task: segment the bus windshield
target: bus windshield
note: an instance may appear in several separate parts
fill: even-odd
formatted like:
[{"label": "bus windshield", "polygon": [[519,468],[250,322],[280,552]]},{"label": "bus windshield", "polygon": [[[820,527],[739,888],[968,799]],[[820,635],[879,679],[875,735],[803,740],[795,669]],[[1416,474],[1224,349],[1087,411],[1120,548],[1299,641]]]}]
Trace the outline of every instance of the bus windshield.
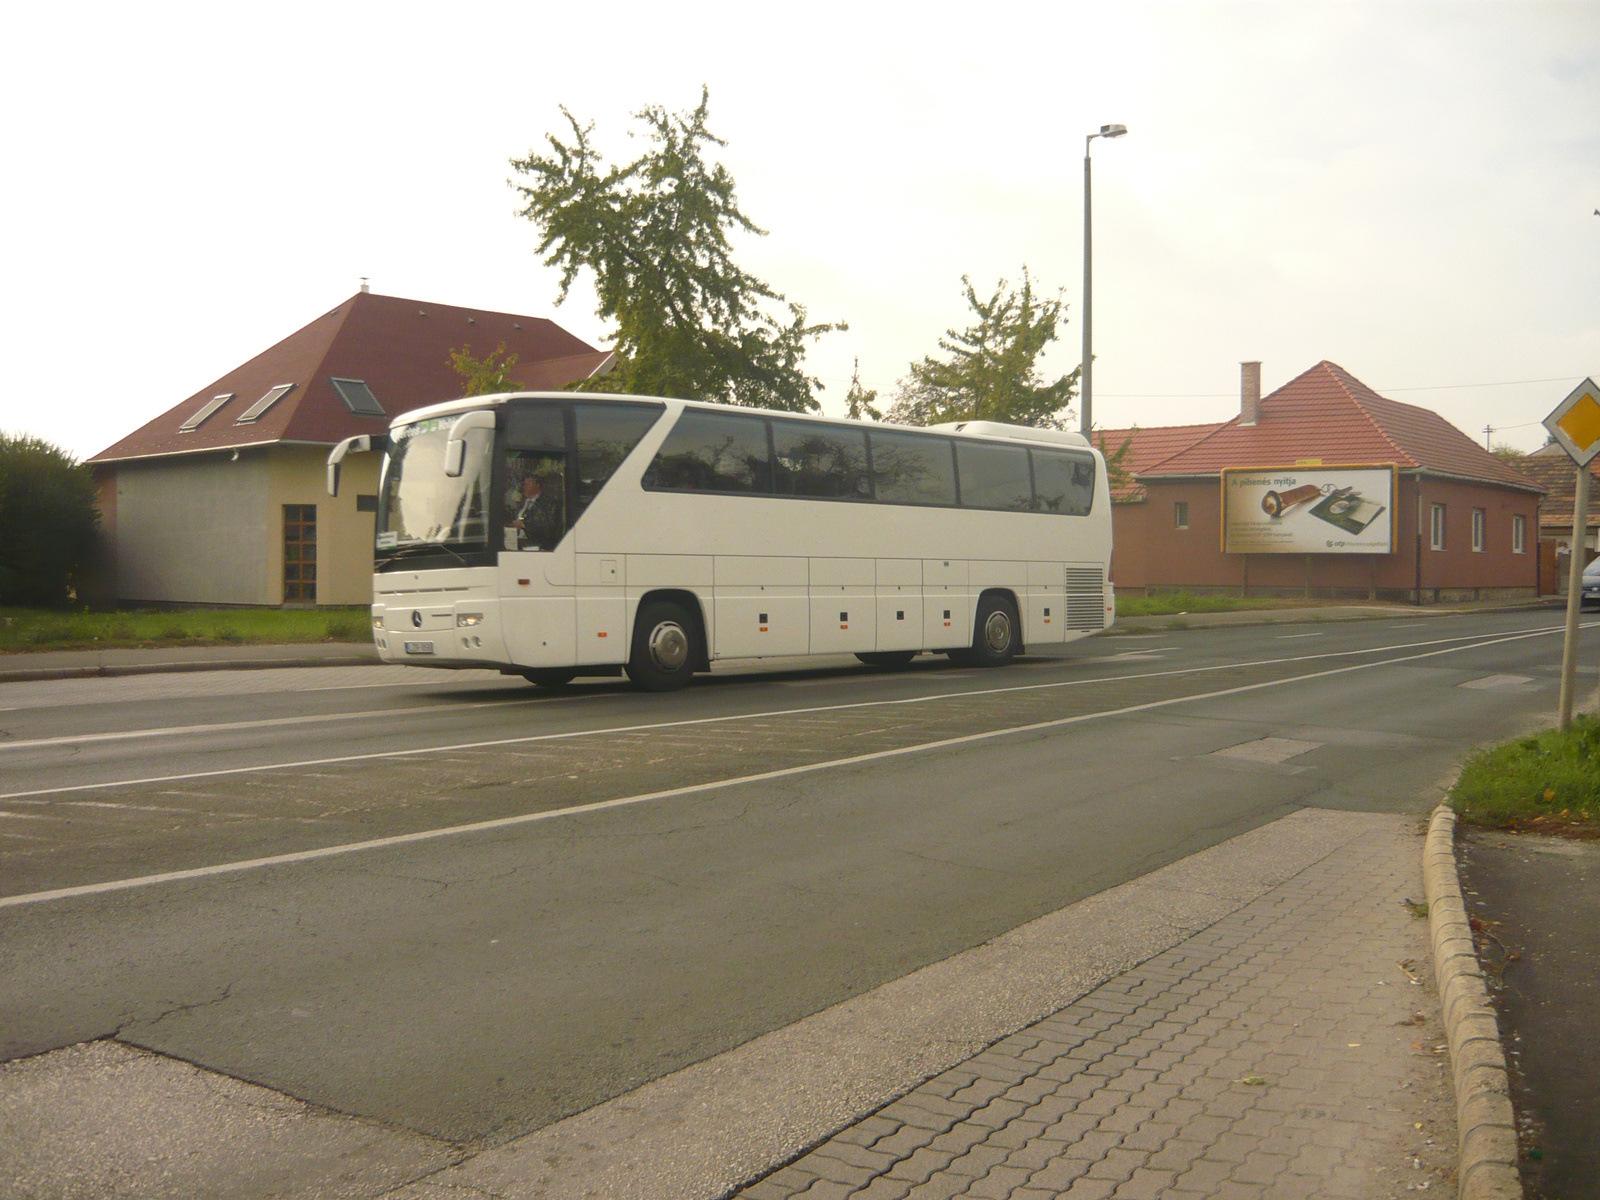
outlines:
[{"label": "bus windshield", "polygon": [[460,414],[410,423],[393,431],[383,473],[376,526],[376,548],[380,552],[421,545],[487,547],[490,486],[494,432],[491,428],[466,430],[463,471],[455,478],[445,474],[445,449],[449,431]]}]

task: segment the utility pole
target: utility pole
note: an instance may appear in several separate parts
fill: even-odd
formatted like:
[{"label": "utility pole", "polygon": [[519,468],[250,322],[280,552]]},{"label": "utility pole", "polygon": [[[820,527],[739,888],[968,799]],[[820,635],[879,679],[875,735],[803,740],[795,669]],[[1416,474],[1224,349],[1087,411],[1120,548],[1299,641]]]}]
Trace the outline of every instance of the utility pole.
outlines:
[{"label": "utility pole", "polygon": [[1589,485],[1590,470],[1586,463],[1576,467],[1572,548],[1570,558],[1567,606],[1559,698],[1559,728],[1564,731],[1570,727],[1574,700],[1583,573],[1585,566]]},{"label": "utility pole", "polygon": [[1095,137],[1114,138],[1127,134],[1126,126],[1119,124],[1102,125],[1098,133],[1087,135],[1085,140],[1083,216],[1084,220],[1082,342],[1082,357],[1080,379],[1081,432],[1086,439],[1090,438],[1092,429],[1092,233],[1091,210],[1091,145]]},{"label": "utility pole", "polygon": [[1491,437],[1493,430],[1492,426],[1486,425],[1484,428],[1486,443],[1486,450],[1492,451],[1492,444]]}]

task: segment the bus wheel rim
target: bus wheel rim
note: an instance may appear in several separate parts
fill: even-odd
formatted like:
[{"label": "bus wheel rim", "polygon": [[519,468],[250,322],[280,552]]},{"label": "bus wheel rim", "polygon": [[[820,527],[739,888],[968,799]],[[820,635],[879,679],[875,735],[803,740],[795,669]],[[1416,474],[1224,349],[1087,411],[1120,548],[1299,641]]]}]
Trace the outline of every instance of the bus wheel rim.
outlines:
[{"label": "bus wheel rim", "polygon": [[1006,613],[997,611],[989,615],[984,627],[984,636],[987,647],[994,653],[1003,653],[1009,648],[1012,637],[1010,621]]},{"label": "bus wheel rim", "polygon": [[653,628],[649,641],[649,651],[656,666],[664,671],[674,671],[680,669],[687,660],[689,652],[689,640],[681,626],[673,622],[664,622]]}]

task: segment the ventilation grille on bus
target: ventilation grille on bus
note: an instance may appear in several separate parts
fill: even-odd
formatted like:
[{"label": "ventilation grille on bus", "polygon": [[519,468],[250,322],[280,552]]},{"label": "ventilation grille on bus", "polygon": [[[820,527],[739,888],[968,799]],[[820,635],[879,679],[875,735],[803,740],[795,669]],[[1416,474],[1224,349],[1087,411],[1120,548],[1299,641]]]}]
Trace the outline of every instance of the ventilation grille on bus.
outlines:
[{"label": "ventilation grille on bus", "polygon": [[1097,565],[1085,567],[1067,566],[1066,571],[1066,628],[1070,631],[1095,631],[1104,628],[1104,589],[1102,568]]}]

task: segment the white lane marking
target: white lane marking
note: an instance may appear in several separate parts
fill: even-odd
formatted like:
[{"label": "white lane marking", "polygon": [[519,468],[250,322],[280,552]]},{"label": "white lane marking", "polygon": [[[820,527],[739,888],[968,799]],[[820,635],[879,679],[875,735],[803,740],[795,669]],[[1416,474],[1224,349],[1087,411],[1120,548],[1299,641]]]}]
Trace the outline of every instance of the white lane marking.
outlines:
[{"label": "white lane marking", "polygon": [[1292,640],[1324,636],[1325,631],[1320,631],[1316,632],[1288,635],[1275,635],[1276,640]]},{"label": "white lane marking", "polygon": [[1138,649],[1101,657],[1096,661],[1105,662],[1140,661],[1158,658],[1163,654],[1176,649],[1178,647],[1165,646]]},{"label": "white lane marking", "polygon": [[1463,682],[1455,685],[1459,688],[1473,690],[1491,690],[1513,688],[1534,682],[1533,678],[1517,675],[1497,674]]},{"label": "white lane marking", "polygon": [[1351,665],[1187,696],[1170,698],[950,738],[820,762],[579,805],[258,858],[0,898],[0,909],[227,874],[273,866],[295,864],[364,851],[499,829],[639,805],[645,803],[893,759],[933,751],[1166,708],[1192,702],[1210,700],[1547,635],[1557,629],[1505,636],[1468,646],[1452,646],[1395,659]]},{"label": "white lane marking", "polygon": [[[1401,645],[1351,650],[1135,674],[930,694],[921,696],[786,709],[532,735],[256,765],[0,793],[0,800],[18,800],[74,792],[341,764],[617,734],[645,732],[713,724],[852,710],[870,707],[912,705],[953,699],[1169,677],[1215,671],[1312,661],[1396,649],[1408,649],[1466,641],[1485,635],[1465,635]],[[1475,644],[1491,645],[1503,640],[1513,640],[1565,631],[1563,626],[1552,626]]]},{"label": "white lane marking", "polygon": [[216,723],[61,736],[0,743],[0,751],[206,733],[276,728],[306,724],[425,714],[490,707],[508,707],[515,704],[548,703],[548,698],[530,697],[523,700],[497,701],[437,705],[426,708],[389,709]]},{"label": "white lane marking", "polygon": [[1267,737],[1213,751],[1213,755],[1240,759],[1255,762],[1277,764],[1320,747],[1323,743],[1273,737]]},{"label": "white lane marking", "polygon": [[[921,703],[946,699],[1161,677],[1296,662],[1471,640],[1485,635],[1475,634],[1426,641],[1237,663],[1226,663],[1133,675],[1123,675],[932,694],[918,697],[782,710],[738,716],[696,719],[662,725],[613,727],[548,736],[567,737],[642,730],[741,719],[758,719],[779,715],[802,715],[881,704]],[[0,751],[5,750],[213,732],[223,732],[325,721],[439,714],[481,708],[497,708],[515,705],[569,704],[578,699],[598,699],[615,694],[608,690],[584,694],[556,696],[532,696],[522,699],[485,701],[462,704],[447,703],[421,708],[370,710],[349,713],[147,729],[96,734],[70,735],[0,744]],[[289,769],[296,766],[349,760],[333,759],[305,763],[264,764],[254,767],[81,786],[101,787],[197,778],[255,770]],[[1140,656],[1179,647],[1152,647],[1088,661],[1136,661]],[[43,794],[56,790],[79,790],[67,788],[3,794],[0,799]],[[941,673],[941,678],[969,678],[980,672],[966,671]],[[425,753],[429,748],[415,750],[386,752],[377,755]],[[443,746],[437,750],[456,749],[460,746]],[[904,677],[880,676],[886,681]],[[349,690],[343,688],[307,690]],[[502,743],[486,741],[486,746]],[[834,679],[817,682],[840,682]]]}]

